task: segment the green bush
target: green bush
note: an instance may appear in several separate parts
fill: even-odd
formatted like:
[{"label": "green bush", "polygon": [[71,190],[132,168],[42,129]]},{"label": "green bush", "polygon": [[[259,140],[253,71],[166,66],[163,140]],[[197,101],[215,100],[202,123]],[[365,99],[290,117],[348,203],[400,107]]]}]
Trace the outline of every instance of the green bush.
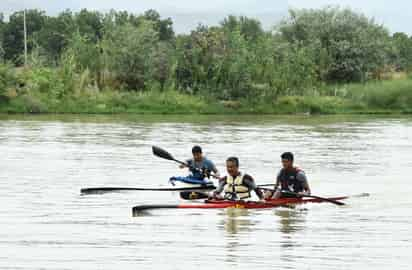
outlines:
[{"label": "green bush", "polygon": [[408,110],[408,109],[412,108],[412,79],[403,79],[401,80],[395,80],[371,82],[364,84],[353,84],[347,86],[348,98],[358,103],[365,103],[369,108],[376,109]]},{"label": "green bush", "polygon": [[322,9],[312,9],[290,10],[290,16],[280,24],[280,30],[283,36],[291,43],[296,43],[305,47],[312,48],[317,55],[315,58],[318,66],[318,74],[320,79],[324,81],[339,82],[344,82],[365,81],[369,75],[374,75],[378,76],[388,62],[392,44],[389,35],[388,30],[381,25],[376,23],[362,14],[353,11],[349,9],[343,9],[336,7],[329,7]]},{"label": "green bush", "polygon": [[46,94],[52,99],[61,98],[64,92],[65,87],[62,78],[56,69],[54,69],[43,67],[37,67],[31,69],[26,73],[25,77],[26,81],[26,86],[27,90]]},{"label": "green bush", "polygon": [[15,98],[10,101],[10,107],[13,108],[13,111],[18,112],[39,113],[44,113],[48,112],[48,108],[46,104],[38,97],[30,94],[24,94]]},{"label": "green bush", "polygon": [[341,98],[337,97],[330,97],[326,96],[322,97],[304,96],[284,96],[280,97],[274,105],[277,109],[277,111],[287,113],[306,113],[310,114],[329,113],[336,113],[343,112],[348,102]]},{"label": "green bush", "polygon": [[18,86],[18,78],[14,70],[14,69],[15,68],[8,64],[0,64],[0,101],[4,101],[8,102],[9,98],[7,94],[8,90],[15,88],[15,90]]}]

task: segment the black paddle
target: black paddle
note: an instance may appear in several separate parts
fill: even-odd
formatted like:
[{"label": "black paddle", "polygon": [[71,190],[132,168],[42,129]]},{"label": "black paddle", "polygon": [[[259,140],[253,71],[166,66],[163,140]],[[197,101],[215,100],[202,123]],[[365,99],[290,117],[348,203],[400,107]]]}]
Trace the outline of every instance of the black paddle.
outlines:
[{"label": "black paddle", "polygon": [[[179,160],[175,159],[170,153],[165,150],[161,148],[156,146],[152,146],[152,148],[153,154],[161,158],[174,161],[180,164],[195,170],[202,172],[202,170]],[[216,175],[211,173],[208,174],[213,177],[218,179],[220,178]]]},{"label": "black paddle", "polygon": [[[332,203],[338,205],[345,205],[345,203],[338,201],[327,198],[317,196],[313,195],[300,194],[298,193],[287,191],[280,191],[284,194],[291,195],[298,197],[304,197],[320,199],[320,200]],[[276,190],[265,188],[260,188],[264,190],[274,191]]]},{"label": "black paddle", "polygon": [[143,211],[154,209],[175,209],[179,208],[179,205],[177,204],[168,205],[164,204],[156,204],[152,205],[144,205],[136,206],[132,208],[132,216],[135,217],[142,215],[145,212]]},{"label": "black paddle", "polygon": [[211,190],[215,189],[215,186],[211,185],[205,185],[207,186],[193,187],[184,187],[176,188],[172,187],[168,188],[169,187],[163,188],[151,188],[129,187],[100,187],[88,188],[84,188],[80,190],[81,194],[85,195],[86,194],[99,194],[111,192],[130,191],[188,191],[186,192],[197,190]]},{"label": "black paddle", "polygon": [[161,158],[174,161],[183,165],[190,167],[189,165],[184,162],[177,160],[168,152],[161,148],[156,146],[152,146],[152,148],[153,154]]},{"label": "black paddle", "polygon": [[311,195],[301,194],[293,192],[286,191],[282,191],[282,193],[287,194],[293,195],[299,197],[305,197],[319,199],[328,202],[338,205],[345,205],[345,203],[338,201],[322,197]]}]

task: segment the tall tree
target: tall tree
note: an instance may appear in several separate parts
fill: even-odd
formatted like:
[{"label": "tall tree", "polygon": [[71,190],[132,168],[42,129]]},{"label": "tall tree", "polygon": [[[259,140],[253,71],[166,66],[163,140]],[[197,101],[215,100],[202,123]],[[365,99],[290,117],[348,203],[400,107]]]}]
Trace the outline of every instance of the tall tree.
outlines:
[{"label": "tall tree", "polygon": [[69,43],[77,29],[72,12],[67,10],[58,15],[57,17],[47,17],[44,26],[35,35],[37,42],[41,48],[46,54],[53,64],[59,60],[62,53]]},{"label": "tall tree", "polygon": [[154,30],[153,23],[149,21],[142,21],[138,27],[128,24],[116,26],[111,33],[107,33],[102,45],[105,53],[105,57],[110,60],[107,64],[110,71],[127,89],[136,90],[142,90],[146,88],[147,84],[150,80],[153,69],[153,56],[158,40],[158,33]]},{"label": "tall tree", "polygon": [[95,42],[102,39],[103,35],[103,16],[100,12],[94,11],[89,11],[83,8],[80,12],[75,15],[75,18],[77,26],[79,31],[82,36],[85,36],[92,41]]},{"label": "tall tree", "polygon": [[4,61],[4,54],[3,35],[5,24],[4,20],[4,16],[3,13],[0,13],[0,63]]},{"label": "tall tree", "polygon": [[412,36],[408,37],[405,33],[394,33],[392,37],[394,43],[395,49],[396,52],[394,61],[395,61],[396,68],[400,70],[408,70],[408,71],[412,70]]},{"label": "tall tree", "polygon": [[263,35],[264,32],[260,22],[258,20],[244,16],[237,17],[232,15],[230,15],[221,22],[221,26],[225,29],[230,32],[236,31],[236,30],[240,31],[240,34],[243,35],[246,40],[256,42],[259,37]]},{"label": "tall tree", "polygon": [[383,69],[387,63],[390,44],[388,31],[383,26],[376,24],[373,20],[369,19],[362,14],[356,13],[348,9],[343,9],[331,7],[318,10],[290,10],[290,14],[289,18],[281,23],[279,29],[285,39],[292,43],[311,48],[318,53],[317,58],[319,69],[318,74],[321,79],[331,81],[362,81],[367,79],[368,75],[376,73]]},{"label": "tall tree", "polygon": [[165,87],[166,83],[171,77],[170,71],[171,72],[173,57],[173,51],[171,46],[169,42],[161,41],[158,42],[153,54],[153,62],[152,60],[153,66],[152,73],[151,77],[158,82],[159,82],[161,91],[163,91]]},{"label": "tall tree", "polygon": [[159,40],[166,41],[170,41],[174,36],[173,23],[171,19],[169,18],[165,19],[161,19],[160,15],[157,11],[150,9],[145,12],[143,16],[144,19],[153,22],[154,29],[159,33]]},{"label": "tall tree", "polygon": [[[14,13],[10,16],[9,21],[4,28],[3,37],[4,38],[3,42],[5,54],[5,59],[12,61],[16,64],[23,64],[22,57],[24,49],[24,40],[23,11],[19,11]],[[28,37],[28,51],[30,52],[35,45],[35,41],[33,37],[33,33],[40,30],[44,25],[47,18],[44,11],[35,10],[27,10],[26,13],[27,35]]]}]

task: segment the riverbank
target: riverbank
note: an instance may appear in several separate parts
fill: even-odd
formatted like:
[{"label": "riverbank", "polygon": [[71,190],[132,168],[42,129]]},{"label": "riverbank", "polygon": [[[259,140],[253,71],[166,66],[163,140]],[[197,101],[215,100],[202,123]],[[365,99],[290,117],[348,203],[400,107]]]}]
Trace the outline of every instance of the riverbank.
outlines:
[{"label": "riverbank", "polygon": [[[174,34],[172,20],[163,20],[157,12],[152,10],[140,15],[121,12],[97,13],[93,11],[67,12],[51,17],[38,10],[14,13],[12,17],[16,19],[5,23],[0,31],[0,41],[5,40],[0,66],[0,113],[78,113],[109,114],[120,113],[143,114],[332,114],[359,113],[410,113],[412,109],[412,78],[406,74],[412,71],[412,39],[404,33],[389,34],[385,27],[350,9],[326,7],[322,9],[308,10],[291,10],[288,17],[273,26],[279,31],[265,31],[258,20],[245,17],[228,16],[219,25],[198,27],[187,34]],[[23,38],[16,39],[21,33],[17,19],[23,21],[24,13],[30,21],[40,22],[27,33],[31,42],[26,60],[22,62]],[[54,27],[54,25],[66,25],[71,27]]]},{"label": "riverbank", "polygon": [[68,113],[91,114],[112,114],[121,113],[144,114],[360,114],[377,114],[412,113],[412,77],[402,79],[379,81],[373,81],[363,84],[355,84],[329,85],[307,90],[304,96],[288,95],[270,98],[254,99],[243,99],[228,101],[224,101],[197,95],[184,94],[174,90],[133,92],[108,90],[104,91],[86,90],[61,97],[51,96],[49,92],[35,91],[27,91],[20,93],[9,91],[7,95],[7,100],[2,100],[0,104],[0,112],[5,113]]}]

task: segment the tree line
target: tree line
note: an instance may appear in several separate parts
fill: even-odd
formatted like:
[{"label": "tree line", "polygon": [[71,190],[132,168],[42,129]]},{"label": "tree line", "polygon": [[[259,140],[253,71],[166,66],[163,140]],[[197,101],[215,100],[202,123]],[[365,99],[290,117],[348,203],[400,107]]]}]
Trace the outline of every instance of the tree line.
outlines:
[{"label": "tree line", "polygon": [[383,25],[377,24],[374,20],[354,11],[337,7],[328,7],[321,9],[291,9],[288,16],[268,31],[264,30],[258,20],[242,16],[228,16],[217,26],[199,25],[188,34],[175,34],[173,27],[173,21],[169,18],[162,18],[156,10],[149,10],[139,15],[123,11],[111,11],[106,13],[84,10],[74,12],[67,10],[55,16],[49,16],[42,10],[26,10],[30,74],[23,78],[13,71],[13,67],[20,67],[24,64],[23,11],[12,13],[7,22],[0,13],[0,95],[10,87],[19,88],[30,83],[40,91],[50,92],[52,98],[58,99],[86,88],[97,90],[143,91],[173,89],[186,94],[208,96],[228,100],[243,98],[258,100],[274,99],[283,95],[303,95],[324,84],[362,82],[380,78],[385,72],[398,71],[408,72],[412,70],[412,37],[402,33],[391,34]]}]

